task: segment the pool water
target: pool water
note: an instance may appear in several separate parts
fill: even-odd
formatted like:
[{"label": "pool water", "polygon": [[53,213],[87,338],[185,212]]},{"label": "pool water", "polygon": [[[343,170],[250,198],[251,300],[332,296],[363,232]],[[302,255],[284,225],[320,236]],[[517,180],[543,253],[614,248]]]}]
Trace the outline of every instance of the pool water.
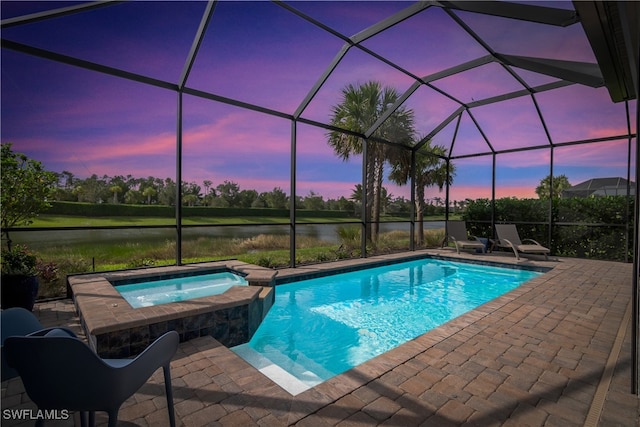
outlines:
[{"label": "pool water", "polygon": [[116,285],[116,288],[122,296],[132,307],[137,308],[157,305],[221,294],[233,286],[245,286],[249,283],[241,276],[228,272],[217,272],[208,274],[194,275],[153,280],[130,284]]},{"label": "pool water", "polygon": [[533,271],[489,266],[432,259],[427,259],[301,281],[277,286],[274,305],[249,343],[232,348],[235,352],[294,395],[396,347],[515,288],[542,273]]}]

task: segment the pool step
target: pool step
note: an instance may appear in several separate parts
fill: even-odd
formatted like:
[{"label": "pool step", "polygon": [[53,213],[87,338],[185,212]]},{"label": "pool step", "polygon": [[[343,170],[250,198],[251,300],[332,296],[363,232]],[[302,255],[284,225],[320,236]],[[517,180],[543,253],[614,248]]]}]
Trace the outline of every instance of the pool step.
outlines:
[{"label": "pool step", "polygon": [[[296,395],[324,381],[324,380],[275,349],[269,347],[270,357],[274,358],[278,364],[256,351],[247,344],[243,344],[230,349],[249,363],[292,395]],[[281,366],[287,367],[287,369],[282,368]]]}]

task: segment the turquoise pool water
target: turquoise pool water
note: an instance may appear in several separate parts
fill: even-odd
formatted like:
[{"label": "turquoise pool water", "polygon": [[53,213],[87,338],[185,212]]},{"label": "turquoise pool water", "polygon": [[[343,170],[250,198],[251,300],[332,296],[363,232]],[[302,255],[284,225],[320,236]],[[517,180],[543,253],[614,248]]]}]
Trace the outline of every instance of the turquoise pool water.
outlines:
[{"label": "turquoise pool water", "polygon": [[221,294],[233,286],[244,286],[248,284],[244,277],[228,272],[219,272],[215,273],[167,278],[168,279],[149,280],[139,283],[116,285],[116,289],[132,307],[137,308],[163,304]]},{"label": "turquoise pool water", "polygon": [[296,282],[277,286],[274,305],[249,343],[233,348],[235,352],[293,394],[313,386],[364,362],[420,335],[515,288],[542,273],[528,270],[504,268],[432,259],[425,259]]}]

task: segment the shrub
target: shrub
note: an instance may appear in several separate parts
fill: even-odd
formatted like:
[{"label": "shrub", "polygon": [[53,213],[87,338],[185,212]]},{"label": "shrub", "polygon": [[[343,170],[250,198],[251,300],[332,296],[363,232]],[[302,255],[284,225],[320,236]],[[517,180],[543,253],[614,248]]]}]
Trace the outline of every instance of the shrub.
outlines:
[{"label": "shrub", "polygon": [[32,276],[37,274],[37,257],[32,253],[23,245],[15,245],[12,250],[3,249],[1,253],[2,257],[1,268],[2,274],[11,275],[23,275]]},{"label": "shrub", "polygon": [[37,264],[38,277],[40,286],[38,296],[40,298],[47,298],[58,297],[64,295],[66,291],[65,277],[60,276],[58,267],[55,262],[49,262],[39,261]]},{"label": "shrub", "polygon": [[361,228],[358,226],[341,226],[337,228],[337,233],[341,243],[344,248],[349,249],[354,249],[360,247],[360,242]]}]

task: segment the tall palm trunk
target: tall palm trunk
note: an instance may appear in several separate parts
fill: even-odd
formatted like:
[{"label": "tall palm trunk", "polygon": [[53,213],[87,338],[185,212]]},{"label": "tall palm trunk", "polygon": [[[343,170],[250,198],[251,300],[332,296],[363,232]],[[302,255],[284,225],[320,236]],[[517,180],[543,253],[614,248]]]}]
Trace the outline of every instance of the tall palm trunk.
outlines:
[{"label": "tall palm trunk", "polygon": [[367,160],[366,187],[366,207],[365,211],[366,237],[367,241],[374,241],[377,239],[377,235],[374,230],[373,223],[374,219],[376,194],[375,187],[375,179],[373,171],[375,170],[375,156],[373,152],[368,152],[366,162]]},{"label": "tall palm trunk", "polygon": [[424,242],[424,231],[423,224],[424,220],[425,202],[425,195],[424,186],[417,186],[416,191],[416,209],[418,230],[417,239],[417,245],[422,246]]},{"label": "tall palm trunk", "polygon": [[374,194],[372,218],[373,222],[372,231],[372,239],[376,243],[379,235],[382,192],[382,187],[384,167],[384,159],[381,159],[380,156],[375,156],[374,163],[373,177],[374,181]]}]

